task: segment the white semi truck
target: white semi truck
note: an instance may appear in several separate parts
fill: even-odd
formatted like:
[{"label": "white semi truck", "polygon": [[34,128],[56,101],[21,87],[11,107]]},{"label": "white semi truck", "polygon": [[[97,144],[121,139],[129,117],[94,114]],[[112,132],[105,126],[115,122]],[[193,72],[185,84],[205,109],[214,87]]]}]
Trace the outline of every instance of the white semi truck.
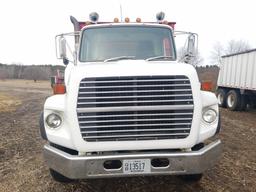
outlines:
[{"label": "white semi truck", "polygon": [[[130,176],[163,175],[182,175],[182,178],[194,181],[200,180],[204,171],[215,164],[221,152],[221,142],[216,136],[220,129],[220,121],[217,98],[213,93],[201,90],[201,86],[195,68],[187,63],[177,62],[173,22],[163,21],[163,13],[157,14],[157,22],[142,22],[139,17],[134,23],[127,18],[122,23],[116,17],[113,22],[98,22],[98,13],[91,13],[89,22],[79,22],[73,17],[70,17],[75,29],[74,36],[75,46],[73,54],[74,58],[67,58],[65,37],[72,34],[60,34],[57,38],[59,56],[67,66],[65,70],[64,82],[57,82],[54,88],[56,94],[46,99],[43,112],[40,119],[40,128],[41,136],[48,142],[44,147],[44,156],[53,178],[58,181],[63,182],[78,179]],[[195,37],[193,33],[188,33],[188,52],[184,60],[189,61],[195,45]]]},{"label": "white semi truck", "polygon": [[242,110],[246,109],[247,105],[255,106],[256,102],[256,49],[246,51],[237,53],[223,56],[222,61],[220,66],[220,70],[217,84],[218,86],[217,90],[217,94],[218,102],[221,107],[227,107],[228,109],[233,111],[238,110]]}]

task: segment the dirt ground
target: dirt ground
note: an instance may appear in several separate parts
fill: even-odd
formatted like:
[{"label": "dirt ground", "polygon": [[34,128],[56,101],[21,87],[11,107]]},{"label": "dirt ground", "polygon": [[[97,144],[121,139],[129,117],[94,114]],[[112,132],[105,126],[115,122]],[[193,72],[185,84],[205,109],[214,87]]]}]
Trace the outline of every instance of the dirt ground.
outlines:
[{"label": "dirt ground", "polygon": [[203,179],[199,183],[195,184],[187,183],[174,176],[148,177],[101,179],[87,181],[83,180],[69,184],[61,184],[52,180],[42,156],[42,149],[44,141],[40,138],[38,124],[39,115],[43,108],[44,101],[51,93],[49,82],[39,82],[27,81],[7,80],[5,81],[0,81],[0,103],[9,103],[0,105],[0,192],[33,191],[31,192],[40,191],[58,192],[71,191],[77,192],[86,191],[106,191],[110,192],[115,191],[128,191],[132,192],[139,191],[156,191],[160,192],[175,191],[215,191],[219,192],[224,191],[256,191],[256,111],[238,112],[231,112],[224,109],[221,110],[222,130],[220,134],[223,144],[223,151],[222,156],[218,164],[213,168],[205,172]]}]

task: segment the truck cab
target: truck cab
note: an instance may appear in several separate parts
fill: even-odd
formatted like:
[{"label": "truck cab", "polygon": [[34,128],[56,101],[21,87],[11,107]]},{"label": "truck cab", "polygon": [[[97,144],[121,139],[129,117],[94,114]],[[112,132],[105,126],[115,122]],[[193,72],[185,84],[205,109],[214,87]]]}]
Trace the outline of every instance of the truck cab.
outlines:
[{"label": "truck cab", "polygon": [[[67,58],[66,50],[67,44],[64,33],[56,37],[59,45],[58,54],[66,65],[64,82],[56,84],[63,88],[45,101],[43,113],[40,120],[40,127],[41,135],[47,142],[44,147],[44,156],[54,179],[58,181],[69,181],[73,179],[78,179],[148,175],[182,175],[188,179],[200,180],[204,171],[215,164],[221,152],[221,142],[216,136],[220,129],[220,122],[217,99],[213,93],[201,90],[201,86],[194,66],[177,60],[174,32],[174,22],[163,22],[162,13],[157,16],[158,22],[143,22],[139,19],[132,23],[127,18],[123,23],[114,18],[114,22],[104,23],[98,22],[98,14],[93,13],[90,22],[79,22],[72,16],[71,20],[74,25],[74,45],[73,59]],[[193,42],[188,45],[188,50],[192,50],[194,44],[192,35],[188,40]],[[194,51],[188,52],[188,56]]]}]

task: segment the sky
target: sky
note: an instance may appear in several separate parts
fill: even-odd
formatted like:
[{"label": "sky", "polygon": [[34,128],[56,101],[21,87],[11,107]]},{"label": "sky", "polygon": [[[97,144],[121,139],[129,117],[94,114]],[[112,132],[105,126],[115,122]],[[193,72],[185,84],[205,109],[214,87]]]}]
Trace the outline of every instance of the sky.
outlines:
[{"label": "sky", "polygon": [[74,31],[68,16],[72,15],[80,21],[85,21],[89,20],[89,13],[96,11],[99,15],[99,21],[113,21],[113,18],[120,17],[120,3],[122,6],[122,13],[123,17],[129,17],[132,22],[139,16],[143,21],[156,21],[155,16],[157,12],[161,11],[165,12],[165,20],[177,22],[176,26],[176,30],[188,31],[198,33],[199,37],[199,51],[204,60],[205,65],[210,63],[209,58],[213,49],[213,45],[219,42],[224,45],[229,41],[233,39],[246,41],[254,48],[256,48],[256,28],[254,19],[256,18],[256,1],[250,0],[159,0],[157,1],[151,0],[63,0],[1,0],[0,5],[0,63],[13,64],[57,64],[61,62],[56,59],[55,48],[55,35],[62,33]]}]

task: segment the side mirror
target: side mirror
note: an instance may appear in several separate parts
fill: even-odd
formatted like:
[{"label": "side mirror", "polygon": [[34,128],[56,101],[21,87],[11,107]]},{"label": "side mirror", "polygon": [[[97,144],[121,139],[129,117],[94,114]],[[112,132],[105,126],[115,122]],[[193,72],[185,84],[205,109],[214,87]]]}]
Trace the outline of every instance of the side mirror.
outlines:
[{"label": "side mirror", "polygon": [[193,33],[190,33],[187,39],[187,46],[184,57],[184,62],[187,63],[191,63],[194,57],[196,57],[197,51],[197,34]]},{"label": "side mirror", "polygon": [[[198,55],[198,34],[192,32],[180,31],[175,31],[174,34],[176,42],[176,45],[179,44],[178,55],[178,61],[194,65],[196,59]],[[177,39],[178,35],[180,38]]]},{"label": "side mirror", "polygon": [[73,37],[79,37],[79,33],[77,32],[72,32],[74,33],[70,33],[60,34],[55,36],[55,47],[56,55],[57,59],[59,59],[63,60],[63,64],[68,65],[69,63],[70,62],[74,64],[75,66],[77,63],[77,56],[76,52],[78,49],[78,45],[74,40],[76,39]]},{"label": "side mirror", "polygon": [[190,34],[188,37],[187,53],[188,55],[193,56],[195,55],[196,48],[195,44],[196,40],[195,34]]},{"label": "side mirror", "polygon": [[59,42],[59,50],[61,59],[63,59],[63,62],[66,66],[69,62],[68,58],[67,60],[66,46],[67,42],[66,44],[66,39],[64,37],[60,37]]}]

